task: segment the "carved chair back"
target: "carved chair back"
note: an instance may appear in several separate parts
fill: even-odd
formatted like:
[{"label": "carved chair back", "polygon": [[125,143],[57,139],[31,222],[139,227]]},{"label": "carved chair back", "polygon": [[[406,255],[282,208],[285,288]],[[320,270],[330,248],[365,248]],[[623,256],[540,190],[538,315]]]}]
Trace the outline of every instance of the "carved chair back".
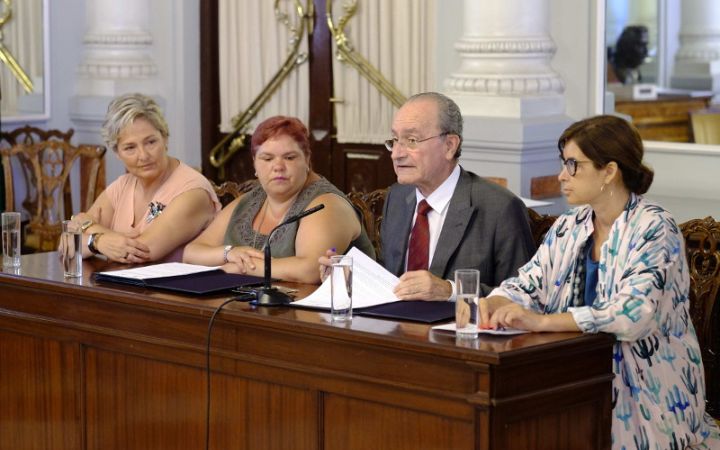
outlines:
[{"label": "carved chair back", "polygon": [[211,183],[215,192],[224,208],[226,206],[241,195],[248,192],[258,184],[258,182],[255,178],[241,183],[230,181],[226,181],[219,185],[218,185],[213,182]]},{"label": "carved chair back", "polygon": [[[0,148],[11,148],[17,145],[22,144],[30,145],[39,142],[57,140],[65,142],[69,144],[74,133],[73,128],[65,132],[58,130],[45,130],[27,125],[24,126],[7,132],[0,133]],[[24,176],[14,180],[14,192],[25,192],[26,194],[22,202],[22,207],[28,211],[34,211],[36,208],[38,197],[36,190],[36,182],[31,162],[26,156],[18,153],[17,158],[18,168]],[[5,201],[6,209],[15,211],[14,198],[10,197],[12,191],[5,188]],[[64,193],[65,196],[69,196],[71,191],[67,188]],[[5,179],[7,184],[7,176]]]},{"label": "carved chair back", "polygon": [[[6,147],[0,147],[5,182],[6,202],[6,210],[17,210],[14,200],[16,187],[24,183],[26,196],[22,206],[30,213],[30,220],[25,231],[24,247],[41,251],[55,250],[61,231],[61,222],[71,216],[73,211],[72,200],[73,185],[80,185],[80,210],[88,210],[104,186],[104,147],[87,145],[74,146],[68,142],[72,134],[72,130],[64,133],[54,130],[39,133],[29,127],[2,136],[4,141],[13,145]],[[71,177],[72,172],[77,172],[81,181],[73,183]]]},{"label": "carved chair back", "polygon": [[718,299],[720,292],[720,222],[716,221],[710,216],[703,219],[694,219],[679,225],[685,240],[690,279],[690,312],[692,321],[695,327],[701,350],[705,371],[707,402],[707,411],[716,418],[720,418],[720,303]]},{"label": "carved chair back", "polygon": [[537,248],[542,243],[547,232],[556,220],[557,216],[541,214],[531,208],[528,208],[528,213],[531,232]]},{"label": "carved chair back", "polygon": [[354,191],[347,194],[349,200],[361,215],[363,225],[374,247],[377,259],[380,260],[382,247],[381,243],[380,230],[382,219],[382,215],[387,189],[378,189],[368,193]]}]

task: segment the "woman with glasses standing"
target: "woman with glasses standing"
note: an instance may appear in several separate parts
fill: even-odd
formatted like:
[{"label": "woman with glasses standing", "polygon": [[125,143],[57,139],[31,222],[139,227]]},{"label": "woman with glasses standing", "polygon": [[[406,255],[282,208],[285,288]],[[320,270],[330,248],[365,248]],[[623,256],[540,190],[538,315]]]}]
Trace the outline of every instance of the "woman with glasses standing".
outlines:
[{"label": "woman with glasses standing", "polygon": [[699,345],[689,314],[689,277],[682,235],[672,216],[660,206],[643,198],[653,179],[653,172],[642,163],[643,145],[637,130],[624,120],[613,116],[598,116],[572,124],[561,136],[558,143],[562,165],[559,179],[569,204],[578,206],[559,217],[531,261],[520,269],[518,277],[506,280],[486,298],[480,300],[481,324],[490,327],[511,327],[535,331],[572,331],[611,333],[617,338],[613,355],[613,395],[612,448],[720,448],[720,431],[705,410],[705,383]]}]

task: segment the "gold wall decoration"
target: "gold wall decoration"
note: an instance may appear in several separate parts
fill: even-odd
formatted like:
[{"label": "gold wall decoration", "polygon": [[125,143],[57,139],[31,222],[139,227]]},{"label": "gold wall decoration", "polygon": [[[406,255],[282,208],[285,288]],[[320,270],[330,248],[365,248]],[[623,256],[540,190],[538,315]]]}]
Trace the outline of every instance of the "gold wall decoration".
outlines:
[{"label": "gold wall decoration", "polygon": [[299,0],[293,0],[297,21],[297,25],[293,25],[290,19],[290,15],[280,10],[280,0],[275,0],[274,5],[276,20],[289,29],[291,35],[289,52],[283,64],[270,81],[245,111],[232,118],[233,130],[211,150],[209,157],[210,163],[215,167],[220,169],[219,177],[224,180],[224,167],[234,154],[242,148],[247,138],[247,129],[250,122],[268,101],[294,68],[304,63],[308,57],[307,53],[299,51],[303,36],[313,30],[313,23],[314,9],[312,0],[306,0],[305,5]]},{"label": "gold wall decoration", "polygon": [[2,28],[6,23],[12,19],[12,4],[11,0],[3,0],[0,4],[1,11],[0,12],[0,60],[7,65],[10,70],[23,87],[27,93],[32,93],[34,88],[33,83],[3,42],[3,35]]},{"label": "gold wall decoration", "polygon": [[333,0],[326,0],[326,14],[328,26],[337,46],[337,56],[338,60],[352,66],[395,106],[399,107],[405,102],[406,98],[392,83],[385,78],[381,72],[377,69],[359,53],[353,47],[344,31],[347,24],[357,10],[358,4],[358,0],[351,0],[343,5],[344,14],[335,26],[332,9]]}]

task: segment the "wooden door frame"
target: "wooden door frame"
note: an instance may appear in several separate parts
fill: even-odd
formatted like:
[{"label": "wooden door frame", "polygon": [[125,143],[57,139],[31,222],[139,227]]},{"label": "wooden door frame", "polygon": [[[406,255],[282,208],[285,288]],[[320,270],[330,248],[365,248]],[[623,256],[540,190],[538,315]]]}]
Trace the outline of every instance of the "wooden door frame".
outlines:
[{"label": "wooden door frame", "polygon": [[[337,143],[334,119],[333,92],[333,60],[332,39],[325,16],[326,0],[313,0],[315,17],[314,21],[315,27],[310,36],[308,61],[310,73],[309,96],[309,121],[310,140],[313,151],[312,159],[313,169],[327,178],[346,193],[352,190],[371,190],[392,184],[395,180],[389,156],[382,145],[368,144]],[[221,121],[219,81],[218,0],[200,0],[200,56],[201,145],[202,173],[211,179],[218,182],[218,170],[209,163],[210,150],[225,136],[218,127]],[[239,162],[228,169],[230,180],[243,181],[252,177],[249,152],[234,157]],[[364,163],[348,159],[348,153],[366,152],[374,157],[380,155],[379,159],[367,159]],[[364,182],[357,184],[358,176],[353,176],[353,170],[364,172],[359,176]]]},{"label": "wooden door frame", "polygon": [[200,89],[201,143],[202,173],[211,180],[218,180],[217,169],[210,164],[209,157],[211,149],[222,139],[223,135],[220,131],[219,125],[221,121],[219,79],[219,49],[217,36],[218,28],[218,0],[200,0],[200,25]]}]

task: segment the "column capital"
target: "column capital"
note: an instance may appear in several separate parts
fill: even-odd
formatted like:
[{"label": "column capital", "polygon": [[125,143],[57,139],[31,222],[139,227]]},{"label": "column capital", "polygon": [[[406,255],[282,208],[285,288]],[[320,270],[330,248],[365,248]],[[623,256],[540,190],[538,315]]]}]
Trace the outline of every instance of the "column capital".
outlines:
[{"label": "column capital", "polygon": [[545,54],[550,57],[556,52],[556,46],[552,40],[548,37],[530,38],[526,37],[506,38],[502,39],[496,38],[485,38],[463,37],[453,46],[460,54],[495,54],[499,53],[508,54]]},{"label": "column capital", "polygon": [[148,29],[149,5],[145,0],[124,0],[122,8],[118,8],[116,1],[104,0],[87,0],[87,32],[84,37],[84,59],[78,67],[78,80],[76,92],[79,96],[101,96],[111,97],[131,89],[143,89],[144,93],[153,94],[157,89],[153,80],[159,71],[152,56],[153,37]]},{"label": "column capital", "polygon": [[671,79],[671,86],[675,88],[720,91],[720,16],[720,2],[713,0],[684,0],[681,4],[681,25],[679,34],[680,46],[675,56],[675,62]]},{"label": "column capital", "polygon": [[535,0],[531,2],[516,0],[488,0],[481,2],[466,0],[464,4],[464,35],[453,45],[461,58],[460,67],[444,80],[444,88],[462,107],[464,114],[474,114],[496,117],[527,117],[564,114],[564,81],[549,65],[557,47],[547,31],[549,24],[549,9],[548,0]]}]

